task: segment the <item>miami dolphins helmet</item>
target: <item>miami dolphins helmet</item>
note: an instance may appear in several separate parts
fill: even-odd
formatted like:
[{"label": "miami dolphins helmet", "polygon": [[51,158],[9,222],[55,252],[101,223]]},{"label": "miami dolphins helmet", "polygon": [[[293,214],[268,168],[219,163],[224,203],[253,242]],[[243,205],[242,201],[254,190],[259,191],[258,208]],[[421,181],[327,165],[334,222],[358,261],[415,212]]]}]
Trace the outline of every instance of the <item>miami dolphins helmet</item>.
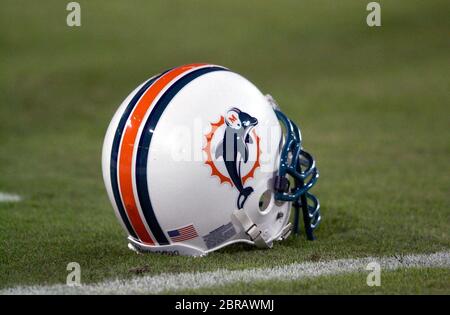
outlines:
[{"label": "miami dolphins helmet", "polygon": [[[242,242],[269,249],[275,241],[286,239],[292,231],[299,233],[299,221],[303,221],[307,239],[314,239],[313,232],[321,220],[318,199],[309,192],[319,176],[313,157],[302,148],[302,140],[299,128],[283,114],[270,96],[265,96],[248,80],[224,67],[208,64],[191,64],[168,70],[143,82],[122,102],[112,119],[105,136],[102,155],[102,170],[107,193],[117,216],[128,236],[128,247],[139,252],[162,252],[172,254],[200,256],[234,243]],[[291,225],[291,208],[295,209]]]}]

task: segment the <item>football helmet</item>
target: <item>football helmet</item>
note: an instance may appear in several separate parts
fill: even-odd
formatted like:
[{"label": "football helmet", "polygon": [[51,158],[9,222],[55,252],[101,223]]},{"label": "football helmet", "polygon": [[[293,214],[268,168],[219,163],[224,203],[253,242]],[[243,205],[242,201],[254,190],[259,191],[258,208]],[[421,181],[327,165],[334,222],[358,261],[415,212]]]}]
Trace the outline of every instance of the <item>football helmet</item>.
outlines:
[{"label": "football helmet", "polygon": [[[314,239],[313,231],[321,220],[318,199],[308,191],[320,177],[313,157],[302,148],[302,140],[299,128],[281,112],[272,97],[264,95],[248,80],[224,67],[210,64],[192,64],[170,69],[143,82],[124,100],[113,117],[105,136],[102,154],[102,171],[107,192],[118,219],[128,235],[129,248],[141,252],[164,252],[174,254],[200,256],[236,242],[243,242],[270,249],[274,241],[286,239],[292,230],[298,234],[301,209],[307,239]],[[291,206],[295,211],[292,225],[290,221]]]}]

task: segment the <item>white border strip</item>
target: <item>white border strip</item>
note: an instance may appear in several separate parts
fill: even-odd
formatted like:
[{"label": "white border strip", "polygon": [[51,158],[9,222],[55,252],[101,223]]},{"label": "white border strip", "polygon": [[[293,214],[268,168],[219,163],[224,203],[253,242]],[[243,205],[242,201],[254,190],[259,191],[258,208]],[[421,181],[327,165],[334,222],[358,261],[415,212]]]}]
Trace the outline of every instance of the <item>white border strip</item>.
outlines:
[{"label": "white border strip", "polygon": [[12,194],[8,193],[0,192],[0,202],[18,202],[22,200],[21,196],[20,196],[16,194]]},{"label": "white border strip", "polygon": [[84,285],[77,287],[70,287],[63,284],[47,286],[24,286],[1,290],[0,294],[154,294],[169,291],[176,291],[186,289],[194,289],[219,286],[238,282],[251,283],[255,281],[276,280],[283,280],[287,281],[322,276],[365,271],[367,264],[374,261],[381,265],[381,270],[393,270],[401,268],[416,268],[435,267],[450,268],[450,252],[439,252],[432,254],[425,254],[375,258],[371,257],[358,259],[343,259],[331,261],[298,263],[271,268],[250,269],[233,271],[222,269],[216,271],[199,273],[162,274],[155,276],[147,276],[125,280],[116,280],[106,281],[95,284]]}]

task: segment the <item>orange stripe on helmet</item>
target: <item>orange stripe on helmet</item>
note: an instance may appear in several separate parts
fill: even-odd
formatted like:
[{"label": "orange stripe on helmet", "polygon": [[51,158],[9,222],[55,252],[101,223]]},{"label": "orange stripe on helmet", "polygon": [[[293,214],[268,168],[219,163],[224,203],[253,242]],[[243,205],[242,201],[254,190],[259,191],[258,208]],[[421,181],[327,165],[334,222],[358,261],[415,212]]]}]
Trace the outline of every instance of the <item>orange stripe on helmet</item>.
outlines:
[{"label": "orange stripe on helmet", "polygon": [[128,216],[133,227],[137,235],[141,241],[150,245],[156,244],[152,237],[148,232],[138,211],[136,199],[133,191],[132,166],[133,151],[139,128],[143,120],[145,115],[159,93],[173,80],[180,75],[195,68],[207,65],[198,63],[199,64],[191,64],[172,69],[154,82],[141,98],[137,104],[127,122],[119,152],[119,184],[123,203]]}]

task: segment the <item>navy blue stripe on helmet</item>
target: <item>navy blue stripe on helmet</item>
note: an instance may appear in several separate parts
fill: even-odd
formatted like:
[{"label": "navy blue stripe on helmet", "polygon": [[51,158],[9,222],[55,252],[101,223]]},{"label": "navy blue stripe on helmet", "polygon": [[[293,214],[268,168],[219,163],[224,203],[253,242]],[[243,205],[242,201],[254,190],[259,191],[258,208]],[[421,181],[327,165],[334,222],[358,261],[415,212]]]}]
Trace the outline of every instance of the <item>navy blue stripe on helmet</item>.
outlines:
[{"label": "navy blue stripe on helmet", "polygon": [[170,243],[158,222],[150,199],[147,178],[147,164],[149,151],[153,133],[160,118],[167,106],[176,94],[191,81],[204,74],[216,71],[227,71],[227,69],[213,66],[192,71],[173,84],[162,96],[155,105],[145,123],[139,143],[136,160],[136,185],[140,204],[146,221],[154,236],[160,245],[166,245]]},{"label": "navy blue stripe on helmet", "polygon": [[110,170],[111,184],[114,197],[120,216],[129,234],[136,239],[138,238],[128,218],[123,204],[121,198],[119,188],[117,175],[118,159],[118,153],[120,146],[121,139],[124,132],[125,125],[135,106],[141,97],[147,90],[162,74],[161,74],[148,80],[139,90],[133,97],[127,106],[120,120],[114,136],[111,153],[110,166]]}]

